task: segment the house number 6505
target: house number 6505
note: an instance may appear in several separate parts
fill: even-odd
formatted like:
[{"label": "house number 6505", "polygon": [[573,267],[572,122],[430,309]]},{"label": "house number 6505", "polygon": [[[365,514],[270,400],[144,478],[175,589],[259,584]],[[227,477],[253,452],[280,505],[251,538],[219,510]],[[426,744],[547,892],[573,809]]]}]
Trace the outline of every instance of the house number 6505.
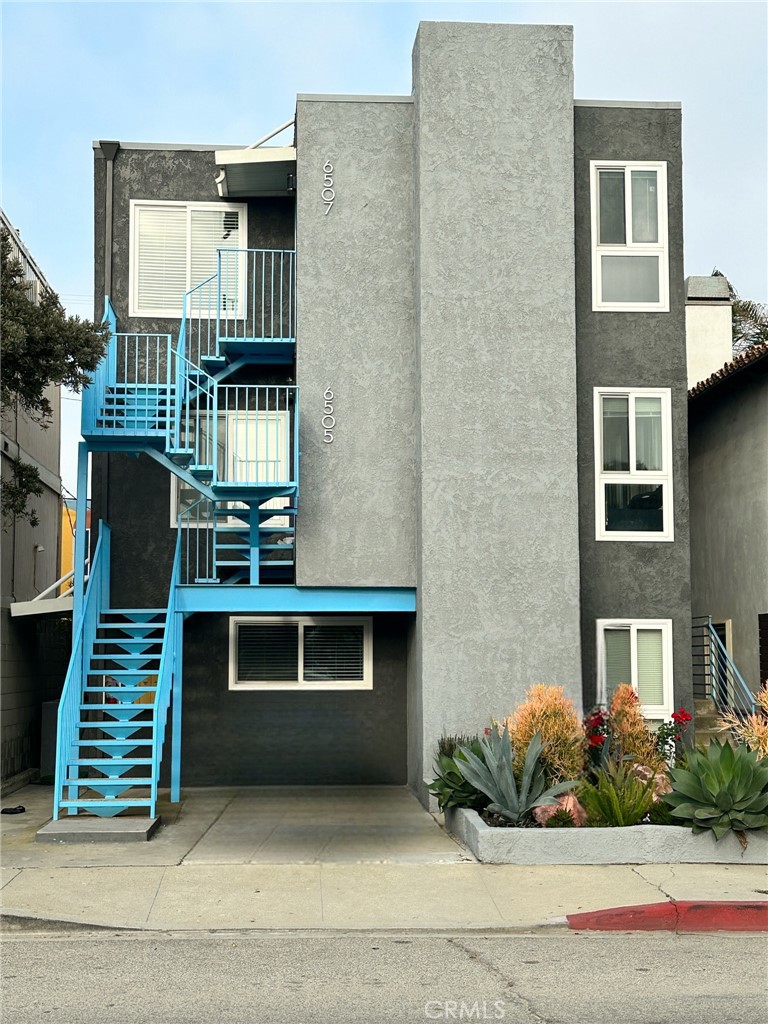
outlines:
[{"label": "house number 6505", "polygon": [[333,406],[334,392],[328,387],[324,393],[324,414],[322,418],[322,425],[324,433],[323,438],[324,443],[332,443],[334,439],[333,429],[337,423],[333,414]]},{"label": "house number 6505", "polygon": [[329,213],[335,200],[335,191],[333,185],[333,166],[330,161],[326,161],[323,167],[324,178],[323,179],[323,188],[321,194],[322,201],[325,205],[325,216]]}]

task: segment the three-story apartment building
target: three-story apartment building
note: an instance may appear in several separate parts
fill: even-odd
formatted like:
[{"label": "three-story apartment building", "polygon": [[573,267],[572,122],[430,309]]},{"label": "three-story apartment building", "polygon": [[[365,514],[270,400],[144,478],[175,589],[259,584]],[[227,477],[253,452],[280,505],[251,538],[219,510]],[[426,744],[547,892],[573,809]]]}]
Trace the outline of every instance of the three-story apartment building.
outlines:
[{"label": "three-story apartment building", "polygon": [[559,683],[580,707],[605,699],[617,682],[632,682],[651,720],[691,701],[691,663],[680,105],[574,100],[570,27],[423,23],[416,38],[410,96],[298,95],[291,144],[236,147],[108,142],[95,143],[95,289],[114,326],[110,350],[84,402],[80,495],[91,457],[94,552],[88,594],[77,593],[75,652],[60,720],[57,808],[112,814],[136,805],[154,813],[157,786],[233,784],[406,784],[424,800],[439,735],[474,730],[509,712],[535,682]]}]

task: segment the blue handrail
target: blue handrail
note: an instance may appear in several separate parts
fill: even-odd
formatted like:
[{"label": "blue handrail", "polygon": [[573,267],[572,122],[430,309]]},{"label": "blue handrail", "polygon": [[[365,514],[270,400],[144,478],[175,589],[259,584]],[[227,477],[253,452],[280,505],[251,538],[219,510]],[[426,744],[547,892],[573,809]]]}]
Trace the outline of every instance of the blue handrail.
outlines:
[{"label": "blue handrail", "polygon": [[75,757],[82,692],[88,654],[87,645],[93,643],[100,612],[109,608],[109,583],[111,531],[107,523],[99,521],[99,536],[91,568],[81,615],[74,633],[73,649],[59,704],[57,719],[57,742],[54,789],[54,820],[58,819],[63,792],[67,782],[67,763]]},{"label": "blue handrail", "polygon": [[755,709],[755,697],[730,655],[713,625],[712,616],[696,616],[693,621],[694,657],[694,673],[704,680],[705,696],[712,700],[722,713],[731,710],[741,714],[753,714]]},{"label": "blue handrail", "polygon": [[177,588],[180,581],[181,549],[181,531],[178,533],[168,599],[164,640],[158,673],[157,686],[153,711],[151,794],[150,817],[155,817],[162,754],[168,711],[170,706],[177,655],[175,641],[175,621]]}]

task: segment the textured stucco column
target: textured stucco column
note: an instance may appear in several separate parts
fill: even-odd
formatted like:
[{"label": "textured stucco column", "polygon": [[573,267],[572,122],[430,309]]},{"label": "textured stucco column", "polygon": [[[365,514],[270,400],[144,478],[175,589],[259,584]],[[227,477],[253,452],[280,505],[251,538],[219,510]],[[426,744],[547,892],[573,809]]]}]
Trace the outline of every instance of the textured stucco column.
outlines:
[{"label": "textured stucco column", "polygon": [[430,777],[434,743],[442,731],[483,729],[490,715],[507,715],[534,682],[560,683],[581,706],[576,418],[573,186],[572,32],[568,27],[422,23],[414,50],[417,352],[420,402],[418,529],[419,606],[412,669],[420,682],[420,706],[412,724],[410,782],[424,796],[423,778]]},{"label": "textured stucco column", "polygon": [[[410,97],[346,97],[298,96],[297,113],[297,380],[301,390],[301,494],[297,530],[297,583],[302,586],[415,586],[415,422],[416,382],[413,311],[412,136],[413,103]],[[331,414],[324,420],[324,392],[332,391]],[[332,440],[324,441],[324,425],[330,425]],[[324,194],[325,166],[332,184]],[[330,208],[323,201],[323,195],[334,198]]]}]

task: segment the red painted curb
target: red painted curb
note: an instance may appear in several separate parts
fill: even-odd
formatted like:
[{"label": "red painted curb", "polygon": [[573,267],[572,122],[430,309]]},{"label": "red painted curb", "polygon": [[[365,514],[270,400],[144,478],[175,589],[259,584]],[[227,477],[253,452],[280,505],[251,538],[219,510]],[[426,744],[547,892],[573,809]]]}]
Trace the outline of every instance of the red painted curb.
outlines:
[{"label": "red painted curb", "polygon": [[612,908],[576,914],[567,915],[568,927],[574,930],[627,931],[653,931],[657,930],[687,932],[731,931],[768,931],[768,901],[670,901],[661,903]]}]

